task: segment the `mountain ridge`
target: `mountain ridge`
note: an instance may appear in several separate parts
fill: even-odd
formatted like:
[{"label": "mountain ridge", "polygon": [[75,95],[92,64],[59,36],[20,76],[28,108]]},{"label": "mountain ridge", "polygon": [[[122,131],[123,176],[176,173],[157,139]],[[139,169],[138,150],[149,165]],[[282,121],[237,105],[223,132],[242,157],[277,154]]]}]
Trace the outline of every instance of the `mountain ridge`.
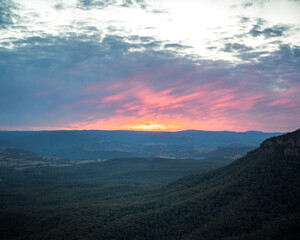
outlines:
[{"label": "mountain ridge", "polygon": [[300,156],[300,129],[297,130],[291,133],[288,133],[284,135],[277,137],[273,137],[264,141],[264,142],[260,144],[260,147],[261,151],[273,153],[283,153],[284,155],[291,156]]},{"label": "mountain ridge", "polygon": [[[18,177],[22,176],[25,181],[10,182],[4,177],[0,185],[7,192],[14,188],[13,195],[7,193],[3,200],[0,217],[0,230],[4,233],[5,239],[86,239],[145,240],[253,240],[295,240],[299,238],[300,230],[300,159],[298,154],[299,140],[299,130],[264,141],[259,147],[249,152],[243,157],[225,166],[209,172],[197,173],[178,179],[159,188],[146,189],[131,180],[132,176],[144,178],[145,171],[138,174],[134,171],[123,174],[122,168],[117,176],[121,181],[114,185],[103,188],[96,178],[100,175],[95,170],[96,164],[89,164],[73,168],[51,168],[50,172],[41,169],[17,172]],[[103,165],[124,163],[122,159],[104,161]],[[11,196],[17,196],[16,205],[12,205]],[[130,163],[138,162],[142,165],[139,159],[131,159]],[[79,173],[88,169],[79,179]],[[124,178],[131,181],[122,184]],[[3,174],[8,174],[5,168]],[[110,169],[114,171],[119,169]]]},{"label": "mountain ridge", "polygon": [[[226,166],[206,173],[190,175],[169,184],[149,196],[149,201],[141,205],[142,210],[146,205],[149,210],[140,215],[132,215],[117,221],[116,225],[121,227],[117,231],[124,232],[122,225],[126,223],[132,232],[120,239],[130,239],[135,237],[139,239],[203,239],[208,240],[249,239],[292,239],[296,240],[300,232],[296,229],[300,222],[300,160],[298,155],[291,154],[283,148],[276,152],[271,149],[276,148],[276,144],[288,146],[298,138],[299,130],[281,137],[268,139],[258,148],[250,152],[245,156]],[[149,227],[149,222],[157,222],[155,226]],[[107,236],[116,238],[117,234],[112,234]],[[266,151],[265,146],[272,146],[270,149]],[[157,236],[148,232],[155,232]],[[142,226],[148,226],[147,230]],[[165,232],[160,231],[165,228]],[[298,147],[298,139],[296,142]]]},{"label": "mountain ridge", "polygon": [[[78,159],[73,153],[75,148],[80,159],[99,158],[103,158],[120,157],[122,153],[125,156],[139,156],[143,157],[156,156],[187,158],[196,158],[211,157],[213,153],[206,155],[206,153],[216,150],[218,148],[227,147],[227,153],[234,158],[247,152],[253,146],[257,146],[268,137],[276,136],[280,133],[262,133],[264,132],[249,133],[201,131],[194,130],[192,131],[166,132],[118,131],[98,130],[63,130],[59,131],[37,131],[33,132],[27,131],[21,132],[11,131],[0,131],[0,146],[4,147],[8,146],[31,151],[37,154],[48,155],[55,155],[62,157],[73,158],[72,160]],[[235,145],[248,145],[248,147],[240,147],[240,149],[231,146]],[[220,151],[215,153],[215,156],[220,156]],[[115,152],[111,154],[106,151]]]}]

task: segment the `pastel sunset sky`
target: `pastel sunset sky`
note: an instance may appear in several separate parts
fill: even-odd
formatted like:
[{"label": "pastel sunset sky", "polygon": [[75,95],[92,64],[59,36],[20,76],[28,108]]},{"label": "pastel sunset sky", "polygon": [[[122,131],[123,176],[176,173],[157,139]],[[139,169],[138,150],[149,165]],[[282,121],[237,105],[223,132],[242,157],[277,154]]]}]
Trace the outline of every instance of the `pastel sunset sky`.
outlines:
[{"label": "pastel sunset sky", "polygon": [[0,130],[104,129],[113,129],[172,131],[188,129],[245,131],[252,130],[284,132],[294,130],[300,127],[300,1],[292,0],[159,0],[1,0],[0,5]]}]

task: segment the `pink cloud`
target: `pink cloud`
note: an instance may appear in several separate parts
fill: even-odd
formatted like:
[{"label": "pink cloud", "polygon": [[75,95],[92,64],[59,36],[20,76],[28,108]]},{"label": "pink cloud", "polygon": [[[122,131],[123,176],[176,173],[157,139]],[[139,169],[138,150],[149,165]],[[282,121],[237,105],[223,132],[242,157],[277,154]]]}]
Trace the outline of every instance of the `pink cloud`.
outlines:
[{"label": "pink cloud", "polygon": [[[160,66],[150,70],[141,70],[125,77],[117,76],[110,80],[91,83],[78,91],[76,97],[69,95],[64,95],[64,104],[59,105],[61,109],[80,117],[79,120],[62,119],[61,124],[70,129],[148,129],[152,127],[158,130],[181,130],[185,129],[224,130],[242,131],[247,130],[267,130],[274,131],[280,123],[274,123],[274,118],[284,122],[283,112],[290,108],[289,112],[293,111],[293,116],[286,116],[285,119],[295,120],[300,115],[293,110],[300,108],[299,86],[287,87],[285,82],[279,82],[282,91],[274,91],[273,82],[269,79],[257,81],[257,72],[254,67],[243,69],[235,75],[227,72],[221,74],[215,73],[204,66],[200,66],[188,71],[184,75],[177,71],[183,71],[179,62],[169,66]],[[37,98],[48,94],[41,92],[36,94]],[[269,87],[260,87],[264,84]],[[58,123],[57,128],[62,127]]]},{"label": "pink cloud", "polygon": [[[151,75],[148,71],[144,71],[126,78],[117,80],[112,84],[101,83],[97,85],[92,85],[86,88],[86,91],[90,93],[98,93],[95,97],[97,101],[93,99],[80,101],[64,107],[76,107],[82,105],[90,105],[97,104],[96,108],[100,111],[109,109],[115,114],[110,117],[110,122],[115,122],[118,118],[118,124],[113,124],[121,129],[125,126],[129,127],[134,125],[136,120],[140,125],[144,121],[146,125],[154,121],[157,126],[157,121],[171,121],[182,122],[181,127],[201,129],[225,129],[238,130],[255,125],[255,120],[251,122],[249,111],[256,110],[258,104],[260,108],[287,104],[291,104],[290,100],[282,95],[280,99],[272,100],[272,96],[268,96],[263,90],[255,93],[249,89],[249,92],[245,91],[247,84],[241,83],[233,88],[224,88],[223,85],[228,81],[228,77],[222,77],[212,82],[205,82],[194,87],[187,88],[181,83],[189,83],[194,73],[191,73],[184,78],[175,81],[168,85],[164,85],[160,91],[160,85],[150,84]],[[88,126],[96,126],[101,123],[102,128],[109,125],[112,128],[104,119],[98,119],[95,124],[90,125],[86,122],[82,123]],[[248,71],[245,76],[247,81],[253,77],[253,71]],[[237,125],[238,120],[232,118],[233,116],[242,118],[244,127],[240,123]],[[172,126],[179,126],[177,123]],[[105,96],[100,99],[99,96]]]}]

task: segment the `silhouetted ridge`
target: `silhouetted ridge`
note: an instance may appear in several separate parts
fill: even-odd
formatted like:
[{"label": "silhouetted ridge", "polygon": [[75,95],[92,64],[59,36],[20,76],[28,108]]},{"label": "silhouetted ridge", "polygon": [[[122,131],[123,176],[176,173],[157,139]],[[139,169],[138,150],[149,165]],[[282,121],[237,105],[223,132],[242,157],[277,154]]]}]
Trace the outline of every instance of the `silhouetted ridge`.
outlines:
[{"label": "silhouetted ridge", "polygon": [[299,129],[295,131],[294,132],[285,134],[281,136],[275,137],[270,138],[266,140],[260,145],[260,149],[261,151],[273,154],[282,154],[288,156],[300,156],[300,129]]},{"label": "silhouetted ridge", "polygon": [[[167,239],[190,240],[202,239],[207,240],[245,240],[256,239],[263,240],[267,239],[288,240],[297,239],[300,233],[297,227],[300,223],[300,175],[299,142],[299,130],[279,137],[271,138],[262,143],[260,147],[250,152],[244,157],[222,168],[203,174],[194,174],[183,178],[169,184],[152,195],[147,196],[146,200],[141,206],[148,210],[141,214],[137,211],[130,214],[130,218],[125,217],[112,223],[107,237],[118,239]],[[115,226],[118,226],[118,232],[123,232],[122,237],[115,233]],[[130,232],[124,234],[127,228],[131,228]],[[150,223],[156,223],[155,227]]]}]

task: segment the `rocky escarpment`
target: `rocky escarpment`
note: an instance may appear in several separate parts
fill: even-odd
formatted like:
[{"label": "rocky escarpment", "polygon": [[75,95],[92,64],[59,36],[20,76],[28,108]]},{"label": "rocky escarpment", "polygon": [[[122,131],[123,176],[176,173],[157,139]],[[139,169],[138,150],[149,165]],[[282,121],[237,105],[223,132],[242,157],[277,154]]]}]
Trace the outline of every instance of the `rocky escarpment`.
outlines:
[{"label": "rocky escarpment", "polygon": [[293,132],[289,133],[288,133],[278,137],[274,137],[266,140],[260,145],[260,150],[271,154],[283,154],[287,156],[299,156],[300,158],[300,129],[297,130]]}]

